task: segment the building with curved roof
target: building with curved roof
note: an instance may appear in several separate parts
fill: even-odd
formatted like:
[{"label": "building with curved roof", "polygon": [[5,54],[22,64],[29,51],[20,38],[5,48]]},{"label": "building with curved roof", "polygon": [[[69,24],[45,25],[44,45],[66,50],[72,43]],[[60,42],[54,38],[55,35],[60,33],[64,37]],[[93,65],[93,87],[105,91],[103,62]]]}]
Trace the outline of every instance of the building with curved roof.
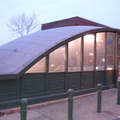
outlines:
[{"label": "building with curved roof", "polygon": [[41,102],[49,100],[62,98],[66,96],[67,90],[71,88],[75,90],[75,94],[78,95],[90,92],[96,91],[96,84],[101,83],[104,89],[115,87],[117,79],[118,73],[120,53],[119,48],[119,36],[120,30],[118,29],[111,28],[107,26],[77,17],[69,19],[43,24],[42,30],[32,34],[19,38],[8,43],[0,47],[0,103],[1,109],[18,106],[20,98],[27,97],[30,104],[35,103]]}]

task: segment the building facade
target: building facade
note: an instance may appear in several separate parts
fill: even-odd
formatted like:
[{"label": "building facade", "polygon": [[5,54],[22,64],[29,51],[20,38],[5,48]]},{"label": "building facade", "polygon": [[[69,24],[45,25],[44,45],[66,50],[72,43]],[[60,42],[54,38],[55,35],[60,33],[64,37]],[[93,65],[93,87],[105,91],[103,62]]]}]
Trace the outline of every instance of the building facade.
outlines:
[{"label": "building facade", "polygon": [[42,31],[37,32],[21,38],[15,40],[0,47],[0,105],[2,109],[19,106],[20,99],[24,97],[28,98],[30,104],[42,102],[50,100],[63,98],[67,96],[67,91],[71,88],[75,90],[75,95],[79,95],[96,91],[97,89],[96,87],[99,82],[103,85],[103,89],[107,89],[115,87],[116,83],[119,78],[119,74],[120,44],[120,30],[116,29],[87,20],[78,17],[74,17],[69,19],[43,24]]}]

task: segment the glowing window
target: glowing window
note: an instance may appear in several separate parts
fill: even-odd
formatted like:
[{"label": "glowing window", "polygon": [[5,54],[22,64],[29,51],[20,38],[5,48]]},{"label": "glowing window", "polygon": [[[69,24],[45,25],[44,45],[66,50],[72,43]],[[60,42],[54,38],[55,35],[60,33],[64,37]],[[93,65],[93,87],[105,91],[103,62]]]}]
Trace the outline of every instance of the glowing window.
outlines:
[{"label": "glowing window", "polygon": [[81,53],[81,38],[79,38],[75,40],[68,43],[68,71],[72,72],[75,71],[80,71],[81,69],[80,63],[81,59],[80,61],[81,57],[80,59]]},{"label": "glowing window", "polygon": [[96,36],[96,70],[105,70],[105,33],[103,32],[101,33],[97,33]]},{"label": "glowing window", "polygon": [[84,54],[83,52],[84,56],[84,61],[83,64],[84,62],[83,66],[83,70],[86,71],[93,71],[94,69],[94,40],[95,38],[93,34],[87,34],[89,35],[85,35],[84,38]]},{"label": "glowing window", "polygon": [[29,69],[26,73],[40,73],[45,72],[45,57],[39,61]]},{"label": "glowing window", "polygon": [[64,72],[65,70],[65,63],[66,59],[65,50],[65,46],[63,46],[57,49],[51,53],[50,52],[49,59],[49,72]]}]

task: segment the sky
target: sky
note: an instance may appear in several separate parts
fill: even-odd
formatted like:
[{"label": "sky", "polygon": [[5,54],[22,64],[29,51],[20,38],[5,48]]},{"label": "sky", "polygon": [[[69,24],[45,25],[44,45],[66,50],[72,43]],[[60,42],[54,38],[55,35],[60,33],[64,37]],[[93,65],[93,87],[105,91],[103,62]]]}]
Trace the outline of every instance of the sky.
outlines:
[{"label": "sky", "polygon": [[13,34],[8,28],[6,25],[7,24],[9,19],[13,16],[17,16],[19,14],[24,13],[28,15],[34,12],[34,13],[38,14],[39,12],[39,16],[38,20],[40,21],[40,24],[51,22],[64,19],[74,17],[76,16],[80,17],[96,22],[106,25],[110,27],[116,28],[120,29],[120,0],[0,0],[0,33],[1,31],[0,38],[0,46],[4,44],[17,38],[19,36],[13,36]]}]

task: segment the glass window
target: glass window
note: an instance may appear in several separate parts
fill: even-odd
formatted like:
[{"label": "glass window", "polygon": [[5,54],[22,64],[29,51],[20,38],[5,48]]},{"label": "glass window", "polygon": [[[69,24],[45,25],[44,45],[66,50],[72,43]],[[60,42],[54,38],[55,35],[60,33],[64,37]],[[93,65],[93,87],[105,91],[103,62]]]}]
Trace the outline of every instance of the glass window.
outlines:
[{"label": "glass window", "polygon": [[69,72],[76,71],[80,71],[81,70],[80,66],[80,62],[81,50],[81,38],[79,38],[75,40],[68,43],[68,70]]},{"label": "glass window", "polygon": [[96,36],[96,70],[105,70],[105,33],[103,32],[101,33],[97,33]]},{"label": "glass window", "polygon": [[29,69],[26,73],[38,73],[45,72],[45,57],[39,61]]},{"label": "glass window", "polygon": [[49,59],[49,72],[64,72],[65,70],[65,62],[66,58],[65,51],[65,46],[63,46],[57,49],[51,53],[50,52]]},{"label": "glass window", "polygon": [[114,45],[115,37],[115,33],[109,32],[107,34],[107,44],[106,48],[107,46],[107,52],[106,63],[107,67],[106,65],[107,70],[112,70],[114,67]]},{"label": "glass window", "polygon": [[83,64],[84,62],[83,66],[83,70],[86,71],[93,71],[94,69],[94,42],[95,36],[92,34],[87,34],[89,35],[85,35],[84,38],[84,54],[83,52],[84,56],[84,59]]}]

